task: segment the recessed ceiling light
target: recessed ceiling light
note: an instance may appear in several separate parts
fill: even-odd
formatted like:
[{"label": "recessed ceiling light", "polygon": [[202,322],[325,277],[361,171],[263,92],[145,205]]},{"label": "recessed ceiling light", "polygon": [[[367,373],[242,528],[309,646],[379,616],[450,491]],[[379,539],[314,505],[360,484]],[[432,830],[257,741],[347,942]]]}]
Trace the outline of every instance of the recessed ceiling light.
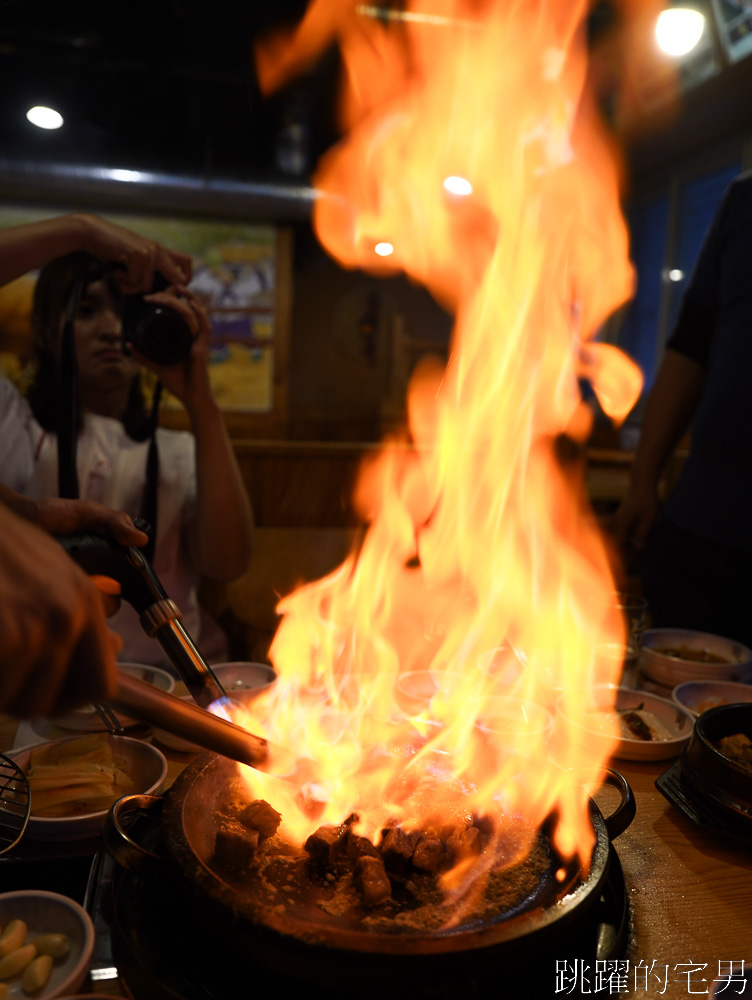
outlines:
[{"label": "recessed ceiling light", "polygon": [[698,10],[690,8],[670,7],[660,12],[656,25],[656,39],[661,50],[670,56],[679,57],[687,54],[695,48],[703,34],[705,21],[704,15]]},{"label": "recessed ceiling light", "polygon": [[374,248],[375,253],[380,256],[388,256],[392,254],[394,250],[394,248],[392,244],[388,242],[381,242],[376,244]]},{"label": "recessed ceiling light", "polygon": [[40,128],[50,130],[59,129],[63,124],[63,118],[61,114],[54,109],[44,106],[34,106],[27,111],[26,116],[27,120],[34,125]]}]

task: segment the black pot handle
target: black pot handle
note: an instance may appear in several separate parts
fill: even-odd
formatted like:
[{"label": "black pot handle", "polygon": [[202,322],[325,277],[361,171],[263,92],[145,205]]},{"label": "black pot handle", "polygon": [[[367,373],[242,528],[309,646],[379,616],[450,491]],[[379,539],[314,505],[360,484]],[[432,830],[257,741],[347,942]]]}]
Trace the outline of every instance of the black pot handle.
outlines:
[{"label": "black pot handle", "polygon": [[113,804],[105,820],[103,835],[105,847],[118,864],[129,872],[149,877],[164,870],[165,857],[149,849],[132,837],[129,831],[136,819],[146,822],[146,827],[152,831],[158,830],[163,800],[163,796],[144,794],[136,794],[123,797]]},{"label": "black pot handle", "polygon": [[633,792],[625,777],[619,772],[610,768],[604,768],[603,782],[616,788],[620,793],[620,802],[612,813],[607,817],[603,817],[610,840],[614,840],[628,828],[636,814],[636,804]]}]

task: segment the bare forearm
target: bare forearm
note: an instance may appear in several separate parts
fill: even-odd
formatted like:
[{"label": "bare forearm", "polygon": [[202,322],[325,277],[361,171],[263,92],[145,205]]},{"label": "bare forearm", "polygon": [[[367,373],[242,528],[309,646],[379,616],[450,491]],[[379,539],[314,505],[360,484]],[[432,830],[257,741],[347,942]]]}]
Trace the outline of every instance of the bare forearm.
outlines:
[{"label": "bare forearm", "polygon": [[668,458],[689,426],[701,395],[705,375],[704,370],[698,363],[682,354],[668,350],[647,403],[642,423],[641,435],[632,470],[632,484],[635,489],[655,488]]},{"label": "bare forearm", "polygon": [[192,536],[194,559],[200,572],[214,579],[230,581],[244,573],[252,556],[253,542],[253,518],[250,504],[237,464],[221,413],[215,401],[211,399],[189,410],[196,440],[197,507]]},{"label": "bare forearm", "polygon": [[72,214],[0,231],[0,286],[61,256],[85,247],[85,221],[82,215]]},{"label": "bare forearm", "polygon": [[189,280],[192,269],[191,259],[188,255],[165,248],[155,242],[89,213],[74,213],[26,225],[0,230],[0,286],[59,257],[75,251],[87,251],[102,260],[116,262],[119,266],[117,279],[125,293],[145,292],[152,288],[154,271],[158,271],[171,282],[181,284]]}]

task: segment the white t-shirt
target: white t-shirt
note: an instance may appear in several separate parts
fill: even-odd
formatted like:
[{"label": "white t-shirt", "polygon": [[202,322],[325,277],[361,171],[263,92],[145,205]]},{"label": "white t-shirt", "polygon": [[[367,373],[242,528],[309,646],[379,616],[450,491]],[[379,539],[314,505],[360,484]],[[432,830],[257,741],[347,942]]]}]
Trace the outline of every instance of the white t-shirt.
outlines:
[{"label": "white t-shirt", "polygon": [[[194,512],[196,495],[195,444],[192,434],[159,428],[157,432],[159,459],[157,546],[153,563],[154,570],[168,595],[182,612],[184,626],[195,643],[199,642],[200,623],[197,590],[199,577],[188,556],[185,530]],[[146,477],[148,442],[133,442],[119,420],[86,413],[77,444],[77,465],[80,495],[135,517],[139,516]],[[20,493],[32,497],[57,496],[57,435],[46,433],[35,420],[27,401],[9,382],[0,377],[0,481]],[[125,602],[107,624],[123,638],[123,647],[118,657],[121,661],[166,665],[168,660],[157,640],[147,636],[140,624],[138,614]]]}]

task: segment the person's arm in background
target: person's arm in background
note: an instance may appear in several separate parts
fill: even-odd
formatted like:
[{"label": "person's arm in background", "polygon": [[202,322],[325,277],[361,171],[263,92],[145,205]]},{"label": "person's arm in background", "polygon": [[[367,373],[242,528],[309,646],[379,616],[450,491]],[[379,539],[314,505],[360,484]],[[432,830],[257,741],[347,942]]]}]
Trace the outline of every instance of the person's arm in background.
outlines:
[{"label": "person's arm in background", "polygon": [[47,532],[62,534],[89,531],[111,535],[124,545],[142,545],[147,537],[124,515],[89,501],[55,500],[30,500],[0,486],[0,710],[19,717],[53,715],[91,700],[104,700],[114,692],[116,673],[115,657],[121,640],[107,628],[102,593]]},{"label": "person's arm in background", "polygon": [[[197,337],[185,362],[170,366],[157,366],[133,350],[134,356],[158,375],[165,388],[186,406],[195,440],[197,493],[196,506],[190,529],[191,560],[200,573],[215,580],[228,582],[241,576],[247,568],[253,553],[253,518],[250,504],[220,409],[212,393],[208,374],[209,320],[204,310],[188,290],[181,288],[146,296],[146,300],[168,306],[182,312]],[[179,292],[181,299],[174,296],[171,291]]]},{"label": "person's arm in background", "polygon": [[155,269],[169,281],[182,284],[188,281],[192,273],[191,260],[188,255],[169,250],[157,243],[96,216],[85,213],[74,213],[29,224],[0,230],[0,286],[61,256],[78,251],[87,251],[103,261],[118,262],[124,270],[118,280],[125,294],[151,291]]},{"label": "person's arm in background", "polygon": [[647,401],[627,494],[608,526],[623,555],[628,556],[630,548],[639,552],[643,547],[659,509],[658,487],[661,475],[674,449],[690,426],[702,394],[719,305],[719,291],[725,232],[739,214],[739,204],[745,202],[751,178],[739,178],[728,187],[706,234],[680,307],[675,327],[668,341],[660,369]]},{"label": "person's arm in background", "polygon": [[706,371],[697,361],[673,350],[667,350],[658,375],[648,398],[642,423],[639,441],[630,475],[630,484],[625,498],[611,521],[610,529],[623,552],[630,546],[639,551],[643,548],[649,531],[659,509],[658,487],[661,475],[674,449],[689,427],[701,395]]}]

